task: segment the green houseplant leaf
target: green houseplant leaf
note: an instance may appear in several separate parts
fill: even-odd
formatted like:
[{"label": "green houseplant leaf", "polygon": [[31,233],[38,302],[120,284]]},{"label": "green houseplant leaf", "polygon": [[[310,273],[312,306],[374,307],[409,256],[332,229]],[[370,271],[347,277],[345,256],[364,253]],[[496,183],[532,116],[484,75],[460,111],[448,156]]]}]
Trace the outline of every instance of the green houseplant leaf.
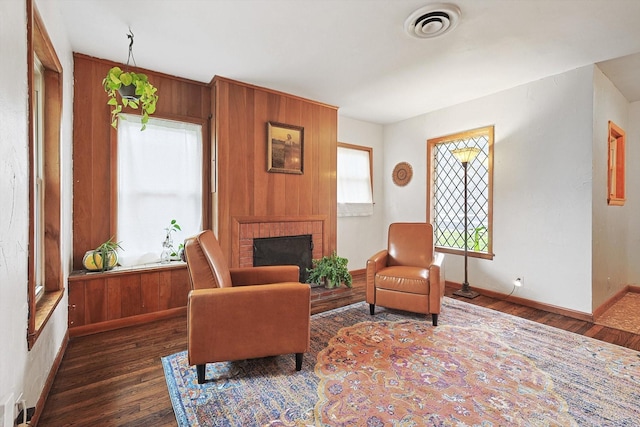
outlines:
[{"label": "green houseplant leaf", "polygon": [[[118,67],[112,67],[107,74],[102,83],[103,87],[109,98],[107,104],[113,107],[111,111],[111,125],[117,129],[118,118],[124,106],[134,109],[141,108],[142,122],[141,130],[145,129],[149,119],[149,115],[153,114],[156,110],[156,106],[158,98],[157,89],[148,81],[148,77],[144,74],[131,71],[124,71]],[[127,86],[135,86],[135,96],[131,97],[126,97],[118,96],[118,91]]]},{"label": "green houseplant leaf", "polygon": [[[106,271],[112,269],[117,263],[118,259],[116,250],[119,249],[123,250],[119,242],[115,242],[112,236],[110,239],[103,243],[93,250],[86,252],[83,262],[86,268],[95,271]],[[92,262],[85,262],[87,257],[89,257]]]},{"label": "green houseplant leaf", "polygon": [[338,256],[334,250],[330,256],[324,256],[320,259],[316,259],[312,260],[313,268],[306,270],[309,275],[307,281],[309,283],[321,284],[324,281],[326,281],[326,287],[330,289],[334,287],[338,287],[343,283],[348,287],[352,287],[352,277],[347,267],[348,261],[346,258]]}]

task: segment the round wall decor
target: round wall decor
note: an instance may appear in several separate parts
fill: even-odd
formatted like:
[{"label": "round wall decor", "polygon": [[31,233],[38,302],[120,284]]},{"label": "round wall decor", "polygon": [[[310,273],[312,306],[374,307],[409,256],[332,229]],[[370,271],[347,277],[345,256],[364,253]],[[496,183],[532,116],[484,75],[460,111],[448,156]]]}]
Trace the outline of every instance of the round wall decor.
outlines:
[{"label": "round wall decor", "polygon": [[404,186],[408,184],[412,177],[413,172],[412,167],[409,163],[405,162],[399,162],[394,168],[392,175],[393,181],[396,185],[400,186]]}]

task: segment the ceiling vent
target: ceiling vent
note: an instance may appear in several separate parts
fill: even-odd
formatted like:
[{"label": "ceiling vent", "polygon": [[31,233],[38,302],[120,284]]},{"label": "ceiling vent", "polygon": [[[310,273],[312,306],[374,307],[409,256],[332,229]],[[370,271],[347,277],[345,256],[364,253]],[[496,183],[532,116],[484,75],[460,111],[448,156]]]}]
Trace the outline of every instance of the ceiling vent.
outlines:
[{"label": "ceiling vent", "polygon": [[440,36],[450,31],[456,27],[460,17],[460,9],[454,5],[446,4],[435,4],[423,7],[412,13],[407,19],[404,26],[405,30],[410,36],[418,38],[431,38]]}]

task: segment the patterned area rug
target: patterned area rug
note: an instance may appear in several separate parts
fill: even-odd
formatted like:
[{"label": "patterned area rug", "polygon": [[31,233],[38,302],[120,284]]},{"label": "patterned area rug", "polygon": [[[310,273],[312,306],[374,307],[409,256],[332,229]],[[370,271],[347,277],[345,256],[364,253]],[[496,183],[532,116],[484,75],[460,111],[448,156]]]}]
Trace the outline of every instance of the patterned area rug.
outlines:
[{"label": "patterned area rug", "polygon": [[197,385],[195,368],[187,365],[186,351],[163,358],[162,362],[177,421],[180,426],[511,426],[640,426],[640,353],[446,297],[437,328],[423,316],[380,308],[374,317],[369,316],[367,304],[361,303],[311,316],[311,351],[305,355],[302,372],[295,372],[293,355],[207,365],[207,384]]}]

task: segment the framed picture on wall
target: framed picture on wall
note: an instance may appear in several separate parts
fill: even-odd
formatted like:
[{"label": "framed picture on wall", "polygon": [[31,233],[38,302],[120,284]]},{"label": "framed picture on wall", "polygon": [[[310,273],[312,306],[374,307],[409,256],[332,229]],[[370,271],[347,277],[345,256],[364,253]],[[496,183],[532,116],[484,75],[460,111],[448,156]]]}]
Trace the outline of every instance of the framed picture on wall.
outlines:
[{"label": "framed picture on wall", "polygon": [[303,127],[273,122],[267,122],[267,168],[268,172],[298,174],[303,174],[304,129]]}]

